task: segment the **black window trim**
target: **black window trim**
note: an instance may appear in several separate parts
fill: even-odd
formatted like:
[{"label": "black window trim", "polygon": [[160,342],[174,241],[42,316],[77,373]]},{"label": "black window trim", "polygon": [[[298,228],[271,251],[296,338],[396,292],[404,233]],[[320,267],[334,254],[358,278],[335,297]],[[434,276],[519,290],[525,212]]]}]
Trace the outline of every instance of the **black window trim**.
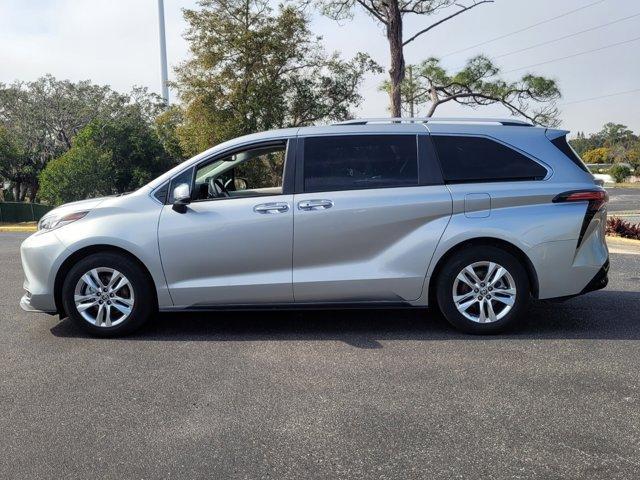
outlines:
[{"label": "black window trim", "polygon": [[[444,183],[449,185],[458,184],[485,183],[515,182],[518,181],[548,181],[553,174],[553,170],[549,165],[528,153],[515,146],[495,137],[486,134],[458,133],[449,132],[447,133],[431,133],[431,137],[447,136],[450,137],[461,137],[482,138],[490,140],[514,151],[535,162],[545,169],[547,173],[543,178],[537,179],[529,177],[498,178],[494,179],[476,179],[448,181],[444,178]],[[433,148],[434,154],[442,170],[442,163],[434,143]]]},{"label": "black window trim", "polygon": [[261,198],[292,194],[295,175],[295,157],[297,149],[297,137],[294,136],[257,141],[231,147],[207,157],[193,164],[176,174],[166,182],[155,188],[150,194],[159,201],[155,195],[156,192],[160,190],[166,185],[168,185],[168,189],[164,204],[169,204],[170,190],[172,181],[190,169],[192,170],[192,178],[190,188],[193,193],[195,186],[195,172],[199,169],[222,158],[224,158],[239,152],[262,147],[285,145],[285,161],[283,169],[283,180],[282,193],[278,194],[273,194],[257,195],[249,197],[225,197],[206,199],[192,200],[192,203],[198,203],[210,201],[231,200],[246,198]]},{"label": "black window trim", "polygon": [[[429,139],[429,133],[405,132],[338,132],[329,134],[305,135],[298,137],[295,178],[294,194],[306,194],[340,191],[351,191],[385,189],[396,188],[413,188],[422,186],[443,185],[444,183],[439,163],[434,156],[435,150]],[[308,138],[345,137],[356,137],[367,136],[411,136],[415,137],[416,145],[416,155],[418,182],[414,185],[401,185],[379,186],[352,188],[345,188],[337,190],[316,190],[312,192],[305,191],[304,186],[304,154],[305,140]],[[426,177],[429,170],[436,177],[434,182]],[[428,163],[430,160],[435,162],[437,168],[429,167]]]}]

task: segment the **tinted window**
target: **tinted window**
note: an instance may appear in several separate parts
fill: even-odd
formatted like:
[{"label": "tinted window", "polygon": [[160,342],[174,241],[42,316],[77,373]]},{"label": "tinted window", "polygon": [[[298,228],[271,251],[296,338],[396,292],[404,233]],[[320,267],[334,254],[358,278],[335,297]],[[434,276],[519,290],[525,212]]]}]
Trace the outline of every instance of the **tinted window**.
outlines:
[{"label": "tinted window", "polygon": [[514,150],[487,138],[456,136],[433,136],[434,142],[442,168],[444,178],[448,183],[465,182],[471,182],[521,180],[533,180],[545,178],[547,170],[539,164]]},{"label": "tinted window", "polygon": [[165,182],[162,186],[157,189],[154,194],[155,198],[164,204],[166,202],[169,189],[169,182]]},{"label": "tinted window", "polygon": [[418,185],[416,135],[362,135],[358,136],[311,137],[304,140],[304,188],[306,192],[408,186]]},{"label": "tinted window", "polygon": [[573,150],[567,141],[566,136],[561,136],[550,141],[560,150],[577,166],[585,172],[590,173],[588,169],[576,152]]}]

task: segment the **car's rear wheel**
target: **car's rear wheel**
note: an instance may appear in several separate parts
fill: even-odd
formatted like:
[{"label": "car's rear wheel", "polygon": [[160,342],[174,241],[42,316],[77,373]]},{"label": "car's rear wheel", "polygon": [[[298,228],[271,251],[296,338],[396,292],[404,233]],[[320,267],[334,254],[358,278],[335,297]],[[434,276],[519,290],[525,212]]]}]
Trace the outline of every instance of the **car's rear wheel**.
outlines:
[{"label": "car's rear wheel", "polygon": [[82,259],[71,268],[64,281],[62,291],[62,298],[66,312],[71,320],[89,333],[100,336],[115,336],[131,332],[147,321],[154,309],[152,286],[141,268],[126,256],[110,252],[92,254]]},{"label": "car's rear wheel", "polygon": [[526,270],[517,257],[502,249],[490,246],[477,246],[462,251],[448,259],[437,278],[437,298],[439,307],[448,321],[457,328],[465,332],[479,334],[500,332],[520,318],[526,309],[530,299],[530,286]]}]

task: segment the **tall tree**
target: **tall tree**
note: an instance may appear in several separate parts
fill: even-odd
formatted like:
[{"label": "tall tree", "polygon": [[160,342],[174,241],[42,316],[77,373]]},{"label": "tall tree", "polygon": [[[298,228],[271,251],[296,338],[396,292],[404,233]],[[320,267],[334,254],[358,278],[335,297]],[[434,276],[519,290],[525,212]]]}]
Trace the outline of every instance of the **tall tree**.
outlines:
[{"label": "tall tree", "polygon": [[85,198],[89,196],[106,195],[130,191],[138,188],[165,171],[175,163],[165,148],[159,134],[157,124],[153,121],[161,104],[158,98],[148,96],[144,90],[135,90],[137,101],[126,105],[109,118],[96,118],[83,128],[74,138],[71,148],[59,157],[49,162],[39,176],[41,188],[39,198],[53,204]]},{"label": "tall tree", "polygon": [[5,180],[12,182],[11,189],[11,195],[13,199],[19,201],[24,197],[25,191],[22,180],[28,176],[29,166],[20,147],[10,133],[4,126],[0,125],[0,189],[2,189]]},{"label": "tall tree", "polygon": [[[486,56],[478,56],[469,60],[466,66],[453,75],[448,74],[436,58],[431,58],[416,66],[411,66],[412,76],[403,83],[402,99],[406,109],[412,110],[420,105],[427,105],[427,116],[432,116],[438,107],[448,102],[453,102],[472,107],[496,104],[502,104],[514,115],[521,116],[537,124],[551,126],[559,124],[555,101],[560,98],[560,92],[554,80],[528,74],[514,82],[507,82],[499,78],[499,69]],[[388,82],[383,88],[390,89]]]},{"label": "tall tree", "polygon": [[110,125],[112,121],[123,121],[129,118],[133,124],[149,125],[164,107],[158,97],[141,88],[134,88],[130,94],[117,93],[107,86],[98,86],[88,81],[72,82],[67,80],[61,81],[47,75],[33,82],[16,82],[8,86],[0,85],[0,127],[4,128],[14,144],[19,147],[11,162],[4,162],[4,176],[12,182],[16,200],[24,200],[27,195],[32,202],[38,193],[38,176],[48,163],[66,152],[73,146],[73,139],[80,131],[93,122],[99,120],[105,125]]},{"label": "tall tree", "polygon": [[320,39],[310,32],[308,19],[299,8],[291,5],[281,6],[274,12],[268,0],[200,0],[198,10],[185,10],[184,14],[189,26],[185,36],[190,46],[192,57],[176,69],[177,77],[175,85],[185,106],[183,122],[178,129],[181,145],[187,154],[197,153],[221,141],[240,135],[266,129],[309,124],[321,120],[337,120],[347,118],[351,109],[362,101],[357,89],[367,71],[380,71],[376,64],[365,54],[359,54],[350,61],[341,60],[336,54],[326,55],[319,44]]},{"label": "tall tree", "polygon": [[[438,26],[480,5],[493,2],[493,0],[473,0],[469,1],[453,0],[316,0],[324,14],[336,20],[351,18],[355,8],[360,8],[383,26],[389,46],[390,55],[389,88],[392,115],[399,118],[402,113],[401,84],[405,78],[405,70],[404,47]],[[430,16],[445,10],[447,15],[417,31],[405,39],[403,28],[404,17],[409,15],[424,16]]]},{"label": "tall tree", "polygon": [[14,184],[14,189],[21,193],[17,199],[22,200],[27,192],[31,200],[35,198],[38,188],[37,176],[47,162],[63,153],[71,147],[73,137],[92,120],[101,115],[109,115],[116,109],[127,102],[127,97],[113,92],[110,88],[94,85],[87,81],[75,83],[68,81],[59,81],[48,75],[33,82],[16,82],[9,86],[0,85],[0,123],[19,146],[22,166],[13,176],[8,177]]}]

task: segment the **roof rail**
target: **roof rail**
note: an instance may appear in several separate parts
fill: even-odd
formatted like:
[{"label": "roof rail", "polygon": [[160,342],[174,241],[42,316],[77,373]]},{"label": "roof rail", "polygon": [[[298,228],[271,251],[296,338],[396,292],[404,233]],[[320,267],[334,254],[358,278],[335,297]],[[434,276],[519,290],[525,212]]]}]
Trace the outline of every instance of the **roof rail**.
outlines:
[{"label": "roof rail", "polygon": [[335,123],[332,125],[365,125],[375,123],[491,123],[500,124],[506,126],[533,126],[532,124],[521,120],[513,119],[481,118],[467,117],[397,117],[393,118],[368,118],[356,119]]}]

